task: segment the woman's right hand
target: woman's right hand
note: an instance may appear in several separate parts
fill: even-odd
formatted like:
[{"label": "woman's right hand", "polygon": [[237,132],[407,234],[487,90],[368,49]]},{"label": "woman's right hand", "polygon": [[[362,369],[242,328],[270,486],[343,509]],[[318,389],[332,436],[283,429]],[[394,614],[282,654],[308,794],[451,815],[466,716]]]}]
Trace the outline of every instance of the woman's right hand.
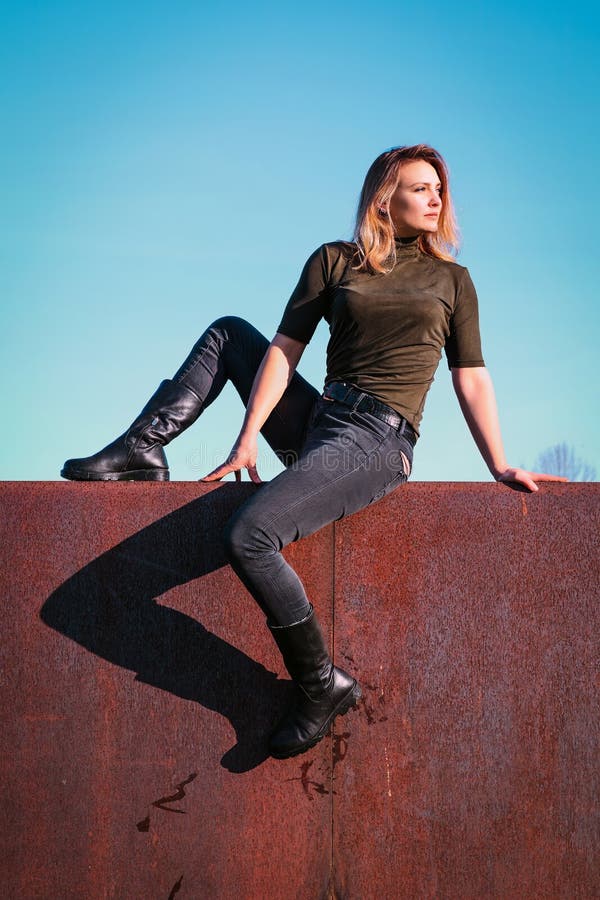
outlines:
[{"label": "woman's right hand", "polygon": [[258,449],[256,439],[240,434],[225,462],[200,479],[201,482],[209,482],[218,481],[231,472],[235,473],[236,482],[241,482],[241,469],[246,468],[252,481],[257,484],[263,483],[256,470],[256,464]]}]

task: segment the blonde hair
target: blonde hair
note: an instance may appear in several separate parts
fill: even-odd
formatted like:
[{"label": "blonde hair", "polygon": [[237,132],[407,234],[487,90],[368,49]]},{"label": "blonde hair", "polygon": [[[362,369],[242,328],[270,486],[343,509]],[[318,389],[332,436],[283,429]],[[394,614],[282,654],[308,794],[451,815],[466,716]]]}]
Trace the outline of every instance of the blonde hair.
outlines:
[{"label": "blonde hair", "polygon": [[359,199],[353,238],[357,246],[355,256],[360,264],[352,267],[357,271],[386,274],[392,270],[396,261],[394,226],[389,213],[389,202],[398,185],[402,166],[414,160],[423,160],[431,164],[436,171],[441,184],[442,203],[437,232],[420,234],[417,239],[418,248],[425,254],[436,258],[453,261],[459,248],[460,234],[455,217],[450,193],[448,168],[440,153],[427,144],[391,148],[378,156],[368,170]]}]

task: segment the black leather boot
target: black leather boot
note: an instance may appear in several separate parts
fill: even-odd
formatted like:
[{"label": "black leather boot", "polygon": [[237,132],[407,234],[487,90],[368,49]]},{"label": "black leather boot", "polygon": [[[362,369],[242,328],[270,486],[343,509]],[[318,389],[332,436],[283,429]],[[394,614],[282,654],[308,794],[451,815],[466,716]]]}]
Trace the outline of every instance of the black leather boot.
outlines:
[{"label": "black leather boot", "polygon": [[362,692],[356,680],[342,670],[334,666],[330,658],[319,623],[312,607],[308,616],[299,622],[286,626],[277,626],[267,623],[281,653],[288,671],[297,686],[297,693],[295,701],[270,737],[269,747],[272,757],[285,758],[307,751],[324,737],[335,717],[346,713],[360,698]]},{"label": "black leather boot", "polygon": [[202,406],[200,398],[189,388],[178,382],[165,379],[127,431],[103,449],[90,457],[66,460],[60,476],[73,480],[126,480],[169,481],[169,469],[163,446],[193,423],[199,416]]}]

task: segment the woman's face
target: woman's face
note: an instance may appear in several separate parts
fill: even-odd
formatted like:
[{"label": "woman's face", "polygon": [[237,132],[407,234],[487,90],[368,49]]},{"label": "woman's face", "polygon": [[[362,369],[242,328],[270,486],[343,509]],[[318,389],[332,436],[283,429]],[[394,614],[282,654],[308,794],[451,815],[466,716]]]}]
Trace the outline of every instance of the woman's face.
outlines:
[{"label": "woman's face", "polygon": [[397,187],[389,202],[389,211],[397,236],[402,237],[414,236],[424,232],[437,232],[439,217],[442,207],[441,184],[435,169],[431,164],[423,160],[415,160],[402,165],[400,172],[400,179]]}]

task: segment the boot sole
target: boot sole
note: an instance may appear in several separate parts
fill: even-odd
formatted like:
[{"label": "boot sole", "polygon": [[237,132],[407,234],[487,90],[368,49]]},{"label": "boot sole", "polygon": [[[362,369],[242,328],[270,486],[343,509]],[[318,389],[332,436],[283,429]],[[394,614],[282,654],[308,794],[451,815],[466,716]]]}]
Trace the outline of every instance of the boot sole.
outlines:
[{"label": "boot sole", "polygon": [[141,470],[134,470],[123,472],[112,472],[99,474],[85,471],[71,470],[63,468],[60,473],[62,477],[69,480],[82,481],[139,481],[168,482],[170,479],[169,470],[165,469]]},{"label": "boot sole", "polygon": [[362,691],[358,683],[355,680],[354,685],[350,691],[340,702],[334,709],[318,733],[311,741],[292,751],[284,753],[271,752],[272,757],[278,759],[285,759],[294,757],[303,753],[312,748],[326,736],[334,720],[338,716],[342,716],[355,706],[362,696]]}]

